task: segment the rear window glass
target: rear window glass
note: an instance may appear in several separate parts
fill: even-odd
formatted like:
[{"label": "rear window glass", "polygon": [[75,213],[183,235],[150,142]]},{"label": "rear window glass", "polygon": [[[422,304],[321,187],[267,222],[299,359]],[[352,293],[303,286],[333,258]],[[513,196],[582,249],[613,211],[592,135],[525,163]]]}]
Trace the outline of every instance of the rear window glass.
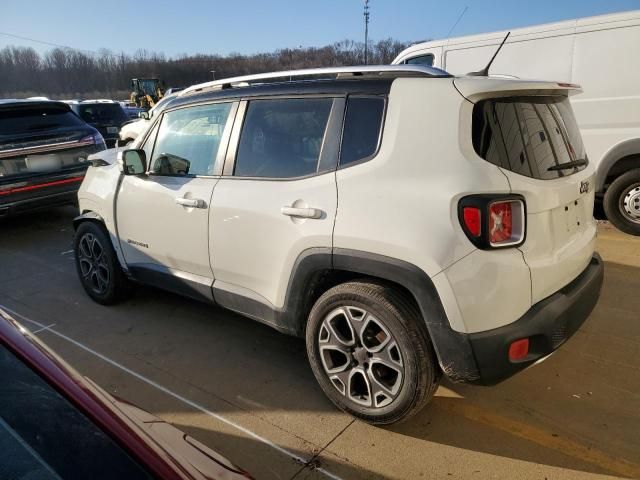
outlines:
[{"label": "rear window glass", "polygon": [[80,117],[88,123],[115,122],[124,122],[128,119],[122,108],[119,104],[110,104],[107,103],[103,104],[94,104],[80,105],[79,108]]},{"label": "rear window glass", "polygon": [[332,98],[305,98],[303,99],[259,100],[250,101],[242,132],[237,155],[234,175],[248,177],[293,178],[312,174],[317,171],[327,125],[333,102]]},{"label": "rear window glass", "polygon": [[340,165],[344,165],[364,159],[374,154],[378,147],[383,117],[385,102],[383,98],[366,98],[350,97],[348,101],[344,127],[343,139],[340,160]]},{"label": "rear window glass", "polygon": [[500,167],[519,174],[538,179],[548,180],[573,174],[585,168],[587,159],[579,130],[568,99],[564,97],[519,97],[515,98],[484,100],[475,105],[473,113],[473,142],[475,151],[484,159]]},{"label": "rear window glass", "polygon": [[84,123],[67,108],[59,106],[30,106],[25,107],[6,109],[0,109],[0,135],[9,135],[32,132],[71,126],[83,125]]}]

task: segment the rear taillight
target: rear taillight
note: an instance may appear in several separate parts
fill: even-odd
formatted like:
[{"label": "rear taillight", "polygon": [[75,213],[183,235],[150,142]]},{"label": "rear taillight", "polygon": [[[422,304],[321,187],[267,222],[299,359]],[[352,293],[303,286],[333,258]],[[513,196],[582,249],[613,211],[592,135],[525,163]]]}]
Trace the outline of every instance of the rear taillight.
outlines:
[{"label": "rear taillight", "polygon": [[104,139],[100,133],[96,133],[91,135],[86,136],[79,140],[79,143],[87,144],[104,145],[105,145],[105,143]]},{"label": "rear taillight", "polygon": [[526,214],[524,198],[517,195],[496,195],[484,194],[482,195],[473,195],[465,197],[460,200],[458,210],[460,222],[464,232],[473,244],[482,249],[489,249],[519,246],[524,242],[526,230]]}]

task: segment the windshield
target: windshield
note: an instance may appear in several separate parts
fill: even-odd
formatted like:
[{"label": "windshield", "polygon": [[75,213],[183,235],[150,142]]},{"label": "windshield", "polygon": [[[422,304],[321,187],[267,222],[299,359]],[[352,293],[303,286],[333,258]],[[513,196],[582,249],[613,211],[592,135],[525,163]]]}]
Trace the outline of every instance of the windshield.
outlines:
[{"label": "windshield", "polygon": [[586,168],[587,158],[581,136],[572,110],[567,97],[516,97],[481,101],[475,105],[473,113],[473,141],[474,147],[479,156],[496,165],[510,171],[533,178],[548,180],[573,174]]},{"label": "windshield", "polygon": [[90,104],[84,104],[79,106],[80,117],[88,123],[122,123],[128,119],[122,108],[119,104],[111,103],[94,103]]},{"label": "windshield", "polygon": [[148,79],[150,80],[139,80],[139,86],[140,90],[149,95],[155,95],[157,82],[156,80],[152,80]]},{"label": "windshield", "polygon": [[63,106],[51,105],[52,106],[34,105],[32,106],[20,106],[16,108],[0,110],[0,136],[5,136],[65,127],[83,125],[83,122],[68,109]]}]

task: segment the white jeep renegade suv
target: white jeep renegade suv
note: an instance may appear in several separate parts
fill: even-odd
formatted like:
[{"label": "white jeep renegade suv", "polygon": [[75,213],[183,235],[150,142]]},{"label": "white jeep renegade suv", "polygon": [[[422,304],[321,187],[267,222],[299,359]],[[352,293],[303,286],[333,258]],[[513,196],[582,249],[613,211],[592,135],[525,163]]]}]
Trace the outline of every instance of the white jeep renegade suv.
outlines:
[{"label": "white jeep renegade suv", "polygon": [[[118,163],[95,160],[80,189],[75,242],[77,272],[88,295],[106,305],[124,298],[132,281],[150,284],[239,312],[288,334],[305,337],[310,365],[326,395],[340,408],[371,423],[392,423],[415,413],[432,397],[442,373],[454,381],[488,384],[498,383],[553,352],[578,329],[596,305],[603,279],[603,263],[594,251],[596,228],[592,215],[594,199],[593,178],[568,99],[576,86],[545,82],[453,76],[435,68],[406,65],[288,72],[215,81],[185,89],[155,118],[136,149],[124,151]],[[287,81],[264,83],[282,77]]]}]

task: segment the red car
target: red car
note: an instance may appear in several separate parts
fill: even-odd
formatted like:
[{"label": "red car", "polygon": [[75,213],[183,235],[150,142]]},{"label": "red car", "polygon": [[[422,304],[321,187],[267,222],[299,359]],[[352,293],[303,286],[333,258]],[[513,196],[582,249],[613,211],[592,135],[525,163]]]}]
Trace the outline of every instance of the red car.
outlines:
[{"label": "red car", "polygon": [[129,479],[220,479],[231,480],[251,478],[247,473],[186,434],[145,411],[112,396],[74,370],[6,313],[0,310],[0,478],[15,479]]}]

